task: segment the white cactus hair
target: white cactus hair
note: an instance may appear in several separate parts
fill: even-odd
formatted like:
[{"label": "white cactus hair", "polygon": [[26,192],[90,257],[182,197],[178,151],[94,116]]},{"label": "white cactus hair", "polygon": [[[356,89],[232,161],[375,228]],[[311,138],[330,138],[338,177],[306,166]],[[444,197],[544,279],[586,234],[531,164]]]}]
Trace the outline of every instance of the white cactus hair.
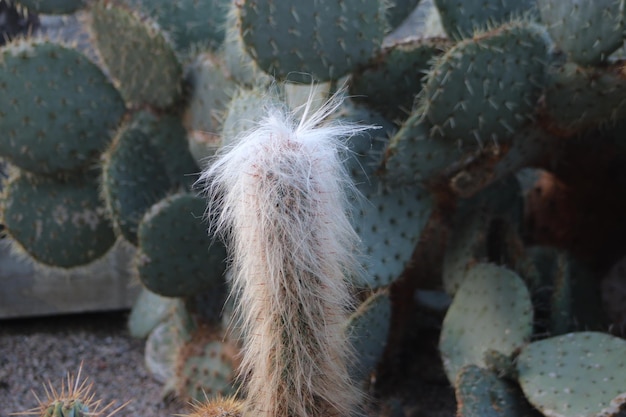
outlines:
[{"label": "white cactus hair", "polygon": [[[207,213],[217,231],[224,235],[230,249],[232,277],[231,282],[237,320],[242,326],[243,341],[240,374],[246,396],[244,416],[285,417],[349,416],[356,414],[363,395],[349,376],[348,369],[353,353],[344,327],[352,302],[349,276],[359,272],[357,259],[358,237],[351,225],[348,213],[349,195],[357,192],[343,164],[347,149],[344,139],[373,126],[324,122],[340,105],[343,99],[340,91],[315,111],[311,95],[302,108],[290,111],[270,102],[266,117],[254,128],[237,139],[232,146],[219,152],[201,175],[209,203]],[[295,114],[302,114],[300,120],[295,120]]]}]

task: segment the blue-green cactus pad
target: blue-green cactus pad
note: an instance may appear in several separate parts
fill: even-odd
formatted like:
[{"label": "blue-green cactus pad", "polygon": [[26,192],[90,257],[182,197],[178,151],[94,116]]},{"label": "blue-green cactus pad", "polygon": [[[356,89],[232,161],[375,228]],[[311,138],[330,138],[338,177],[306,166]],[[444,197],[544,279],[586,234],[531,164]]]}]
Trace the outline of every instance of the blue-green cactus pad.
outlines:
[{"label": "blue-green cactus pad", "polygon": [[137,231],[138,225],[146,211],[154,204],[167,195],[175,186],[165,169],[164,159],[152,140],[155,134],[155,117],[146,112],[140,112],[121,129],[103,156],[102,171],[102,193],[117,233],[133,244],[137,244]]},{"label": "blue-green cactus pad", "polygon": [[474,365],[467,365],[460,370],[455,382],[455,392],[457,403],[457,417],[530,417],[534,415],[531,407],[525,399],[520,389],[513,384],[500,378],[493,372]]},{"label": "blue-green cactus pad", "polygon": [[544,28],[535,24],[523,22],[513,22],[469,39],[463,40],[450,49],[434,63],[424,87],[421,103],[423,110],[434,127],[434,131],[448,138],[484,144],[510,137],[530,120],[541,92],[548,52],[548,38]]},{"label": "blue-green cactus pad", "polygon": [[617,410],[626,403],[626,341],[604,333],[594,332],[577,332],[550,338],[531,343],[523,349],[517,360],[517,367],[519,375],[519,382],[528,400],[546,416],[557,417],[577,417],[618,416]]},{"label": "blue-green cactus pad", "polygon": [[612,123],[622,119],[626,114],[626,77],[623,72],[622,62],[616,65],[600,67],[582,67],[570,61],[559,65],[552,65],[547,73],[546,86],[540,114],[540,123],[550,131],[559,136],[575,136],[601,124]]},{"label": "blue-green cactus pad", "polygon": [[377,173],[381,160],[381,155],[387,140],[384,136],[393,130],[393,125],[377,114],[358,107],[353,107],[347,103],[338,116],[349,121],[357,121],[383,127],[379,130],[371,130],[351,138],[349,144],[351,152],[346,161],[346,165],[359,191],[366,198],[355,201],[352,208],[352,216],[353,226],[361,238],[362,244],[364,273],[357,277],[355,284],[360,287],[378,288],[386,286],[399,277],[410,261],[415,247],[432,212],[434,203],[430,194],[420,186],[385,188]]},{"label": "blue-green cactus pad", "polygon": [[165,321],[170,314],[173,307],[173,304],[176,300],[172,298],[160,296],[151,292],[143,287],[142,290],[134,303],[128,319],[128,328],[131,335],[136,338],[146,338],[161,322]]},{"label": "blue-green cactus pad", "polygon": [[244,0],[240,6],[241,29],[244,41],[250,54],[264,71],[278,78],[298,79],[308,82],[311,76],[318,81],[337,79],[368,61],[382,43],[387,27],[385,2],[378,0],[358,0],[274,1]]},{"label": "blue-green cactus pad", "polygon": [[128,105],[137,107],[148,104],[160,108],[168,107],[180,99],[182,80],[182,67],[169,40],[158,25],[134,11],[111,0],[98,0],[91,8],[91,28],[94,43],[110,74]]},{"label": "blue-green cactus pad", "polygon": [[[444,257],[442,276],[443,286],[447,293],[453,295],[462,283],[471,267],[478,262],[505,262],[511,252],[516,252],[517,248],[506,245],[497,245],[496,253],[490,253],[490,244],[507,240],[503,235],[508,230],[517,228],[521,224],[523,213],[523,201],[519,184],[516,178],[510,177],[493,184],[471,198],[458,201],[458,207],[453,220],[452,229]],[[491,229],[494,222],[500,223],[496,230]]]},{"label": "blue-green cactus pad", "polygon": [[231,78],[221,57],[208,53],[203,53],[195,58],[193,62],[186,68],[186,80],[191,90],[184,116],[184,124],[187,131],[188,147],[194,159],[198,165],[204,167],[208,163],[207,159],[213,155],[221,145],[221,138],[220,131],[226,108],[237,85]]},{"label": "blue-green cactus pad", "polygon": [[386,292],[379,292],[371,296],[350,316],[346,328],[348,334],[355,353],[356,358],[350,369],[350,373],[353,380],[363,382],[370,373],[374,371],[385,349],[391,321],[391,303],[389,296]]},{"label": "blue-green cactus pad", "polygon": [[104,206],[100,201],[97,182],[91,174],[84,177],[73,177],[64,181],[43,177],[16,171],[6,184],[2,198],[3,217],[2,222],[15,242],[32,258],[43,264],[64,268],[69,268],[87,264],[100,258],[112,247],[116,239],[111,226],[107,218]]},{"label": "blue-green cactus pad", "polygon": [[391,29],[395,28],[401,25],[404,20],[408,17],[419,4],[421,0],[388,0],[387,18]]},{"label": "blue-green cactus pad", "polygon": [[122,98],[100,69],[79,52],[63,45],[44,41],[20,40],[5,46],[0,52],[0,124],[2,131],[0,135],[0,154],[13,164],[31,172],[47,174],[76,170],[91,165],[109,141],[111,133],[117,126],[125,110]]},{"label": "blue-green cactus pad", "polygon": [[129,0],[131,5],[140,7],[141,11],[153,18],[168,34],[172,40],[177,50],[186,49],[197,44],[205,45],[213,49],[220,45],[224,38],[226,15],[232,0]]},{"label": "blue-green cactus pad", "polygon": [[509,355],[526,343],[532,333],[533,315],[533,308],[528,290],[519,276],[509,269],[492,264],[478,263],[468,273],[460,286],[444,319],[439,344],[445,371],[450,382],[454,383],[458,372],[463,366],[471,364],[485,367],[484,357],[487,350],[495,350],[505,355]]},{"label": "blue-green cactus pad", "polygon": [[573,61],[583,65],[593,65],[602,62],[613,52],[622,46],[625,27],[625,9],[624,2],[620,0],[572,0],[566,1],[544,0],[536,0],[542,22],[546,27],[557,46]]},{"label": "blue-green cactus pad", "polygon": [[271,76],[261,70],[246,50],[241,31],[241,23],[239,19],[239,12],[236,3],[232,2],[226,17],[225,32],[225,39],[219,51],[229,72],[232,79],[243,86],[259,86],[267,84],[273,80]]},{"label": "blue-green cactus pad", "polygon": [[440,14],[442,25],[448,35],[454,38],[469,37],[473,35],[476,30],[483,30],[508,21],[512,18],[519,17],[529,13],[535,6],[537,0],[433,0]]},{"label": "blue-green cactus pad", "polygon": [[208,236],[203,218],[206,204],[203,199],[187,193],[179,193],[166,198],[153,206],[146,214],[139,225],[138,234],[138,252],[136,256],[136,266],[140,280],[150,291],[168,297],[190,296],[214,289],[221,290],[226,266],[226,249],[219,241]]},{"label": "blue-green cactus pad", "polygon": [[279,97],[263,87],[258,87],[252,89],[242,88],[236,91],[227,105],[221,131],[222,145],[232,144],[240,136],[257,125],[267,114],[268,101],[280,105]]},{"label": "blue-green cactus pad", "polygon": [[355,99],[363,101],[393,121],[404,120],[411,111],[417,94],[421,91],[424,75],[430,67],[430,62],[435,56],[440,55],[451,45],[447,40],[439,38],[429,38],[423,39],[409,38],[398,41],[386,46],[374,56],[368,64],[353,73],[350,81],[349,92]]},{"label": "blue-green cactus pad", "polygon": [[176,362],[176,391],[179,397],[198,401],[202,401],[219,396],[231,395],[236,389],[234,383],[236,370],[235,365],[235,357],[237,350],[224,341],[224,336],[219,330],[200,327],[188,342],[178,350]]},{"label": "blue-green cactus pad", "polygon": [[475,149],[475,146],[461,145],[455,142],[439,137],[431,137],[430,132],[431,128],[428,123],[419,112],[414,112],[402,125],[398,132],[393,135],[385,151],[385,155],[383,176],[385,183],[392,186],[422,184],[444,171],[458,161],[465,155]]}]

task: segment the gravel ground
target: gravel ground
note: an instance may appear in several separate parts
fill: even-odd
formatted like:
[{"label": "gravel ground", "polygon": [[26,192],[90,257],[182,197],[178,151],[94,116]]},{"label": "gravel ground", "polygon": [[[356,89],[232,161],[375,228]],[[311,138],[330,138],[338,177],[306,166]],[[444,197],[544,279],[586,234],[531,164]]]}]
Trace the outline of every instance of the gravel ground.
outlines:
[{"label": "gravel ground", "polygon": [[[52,381],[59,388],[68,371],[75,374],[82,363],[83,373],[94,385],[94,391],[104,404],[114,401],[117,407],[129,400],[133,401],[118,413],[118,417],[169,417],[189,411],[189,405],[175,400],[162,398],[162,385],[151,377],[144,365],[144,340],[132,339],[126,328],[127,312],[115,312],[57,316],[51,317],[0,321],[0,417],[7,417],[12,413],[28,410],[38,405],[32,392],[45,399],[43,384]],[[380,367],[375,384],[368,394],[374,399],[375,407],[368,413],[370,417],[453,417],[456,407],[454,393],[443,372],[437,346],[440,318],[415,310],[417,325],[407,334],[406,339]]]},{"label": "gravel ground", "polygon": [[150,417],[165,417],[186,412],[187,405],[164,401],[161,397],[161,385],[150,376],[143,363],[144,341],[131,338],[126,330],[126,313],[103,313],[5,321],[0,321],[0,408],[0,417],[7,417],[11,414],[35,407],[37,402],[31,390],[41,398],[45,396],[42,384],[48,381],[59,384],[68,372],[75,373],[83,363],[83,375],[88,377],[94,384],[94,390],[105,405],[114,400],[118,405],[132,399],[130,404],[118,413],[119,417],[135,416]]},{"label": "gravel ground", "polygon": [[[68,372],[76,373],[82,363],[84,376],[94,383],[94,391],[104,405],[114,400],[117,406],[131,400],[133,401],[118,413],[118,417],[168,417],[187,412],[189,405],[173,400],[164,400],[161,395],[162,385],[151,377],[143,363],[144,341],[131,338],[126,329],[127,312],[56,316],[52,317],[0,321],[0,417],[7,417],[12,413],[28,410],[38,405],[32,390],[41,398],[45,398],[44,383],[51,380],[59,390],[60,383]],[[437,349],[438,323],[429,323],[429,318],[420,318],[422,325],[409,334],[407,342],[379,372],[377,387],[369,393],[376,399],[380,411],[370,412],[370,417],[450,417],[455,415],[454,394],[442,370]]]}]

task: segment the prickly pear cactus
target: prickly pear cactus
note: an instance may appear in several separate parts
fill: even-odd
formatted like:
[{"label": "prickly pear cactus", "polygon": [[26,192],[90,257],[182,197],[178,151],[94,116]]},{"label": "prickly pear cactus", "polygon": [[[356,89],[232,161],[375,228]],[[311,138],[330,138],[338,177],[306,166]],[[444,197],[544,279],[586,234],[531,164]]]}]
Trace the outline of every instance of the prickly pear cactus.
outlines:
[{"label": "prickly pear cactus", "polygon": [[96,179],[91,175],[87,175],[83,178],[71,178],[67,180],[61,180],[30,174],[24,171],[15,170],[4,186],[2,197],[2,222],[20,250],[38,262],[56,267],[69,268],[87,264],[103,256],[113,245],[116,239],[99,197]]},{"label": "prickly pear cactus", "polygon": [[160,108],[168,107],[180,98],[182,86],[182,67],[170,42],[157,24],[137,11],[110,0],[97,0],[90,10],[91,28],[95,45],[110,74],[128,105],[135,107],[147,104]]},{"label": "prickly pear cactus", "polygon": [[338,118],[350,121],[360,120],[382,127],[383,133],[379,133],[375,130],[350,138],[350,148],[352,153],[346,163],[354,182],[366,200],[355,200],[353,207],[353,223],[364,244],[362,261],[366,273],[356,277],[356,285],[366,288],[380,288],[388,285],[400,275],[410,260],[413,250],[432,211],[433,201],[427,191],[418,186],[398,187],[389,190],[382,186],[381,181],[376,175],[378,156],[385,144],[382,139],[385,130],[389,131],[393,129],[392,124],[376,113],[366,108],[348,105],[337,114]]},{"label": "prickly pear cactus", "polygon": [[42,174],[54,174],[83,169],[92,165],[107,144],[110,130],[115,129],[125,111],[125,107],[120,95],[100,69],[79,52],[69,46],[42,40],[25,39],[14,41],[0,50],[0,123],[3,132],[0,136],[0,155],[23,169]]},{"label": "prickly pear cactus", "polygon": [[447,34],[454,38],[471,37],[477,31],[481,31],[491,26],[507,22],[512,18],[519,18],[531,11],[535,6],[535,1],[531,0],[435,0],[434,2],[441,18],[441,22]]},{"label": "prickly pear cactus", "polygon": [[[341,142],[347,147],[341,158],[361,196],[350,195],[350,220],[360,239],[360,270],[353,278],[354,291],[365,300],[344,327],[353,339],[356,362],[351,376],[361,380],[376,370],[395,318],[410,320],[409,308],[424,279],[453,298],[442,324],[440,347],[447,376],[456,389],[459,416],[528,415],[529,409],[515,383],[534,407],[546,416],[614,416],[624,410],[623,341],[601,333],[563,333],[578,329],[608,329],[608,322],[601,318],[597,275],[622,255],[622,241],[583,236],[579,240],[599,241],[595,253],[581,253],[565,238],[548,260],[531,246],[546,244],[530,224],[537,214],[531,202],[540,198],[558,207],[551,223],[587,215],[580,206],[570,207],[554,199],[553,191],[520,186],[515,178],[525,166],[549,171],[564,182],[566,192],[578,197],[584,190],[608,188],[619,209],[626,156],[622,128],[626,116],[623,50],[614,52],[624,40],[625,1],[437,0],[432,3],[413,0],[269,1],[25,0],[21,4],[38,13],[66,13],[84,6],[92,51],[99,59],[92,62],[70,45],[32,38],[14,41],[0,50],[0,156],[12,174],[5,182],[1,201],[7,234],[35,260],[67,269],[100,257],[119,236],[138,245],[136,272],[144,286],[171,299],[154,298],[132,315],[136,335],[146,337],[146,362],[169,388],[182,397],[198,397],[236,390],[231,381],[238,364],[221,320],[227,256],[225,248],[206,231],[204,202],[191,187],[199,170],[211,166],[212,156],[266,117],[268,104],[292,110],[297,118],[343,87],[352,97],[327,117],[334,123],[360,123],[371,127]],[[431,38],[428,27],[405,27],[386,37],[418,5],[416,16],[445,27],[447,38]],[[206,412],[240,416],[246,405],[225,401]],[[324,81],[302,99],[296,81]],[[609,226],[624,236],[622,204]],[[621,324],[621,307],[611,305],[613,321]],[[587,196],[591,210],[608,204]],[[247,341],[233,323],[233,340]],[[147,313],[154,320],[134,321]],[[47,415],[65,412],[56,406]],[[311,97],[310,107],[297,107]],[[438,252],[428,260],[422,254]],[[444,235],[434,239],[433,229]]]},{"label": "prickly pear cactus", "polygon": [[200,44],[208,47],[215,48],[223,42],[225,26],[226,14],[231,0],[211,0],[207,1],[187,0],[130,0],[129,3],[154,19],[164,31],[170,34],[173,43],[177,50],[187,50]]},{"label": "prickly pear cactus", "polygon": [[435,138],[430,135],[432,127],[424,118],[422,113],[418,111],[411,114],[404,122],[398,131],[394,134],[389,142],[385,152],[384,167],[384,181],[393,187],[413,184],[417,182],[427,182],[462,157],[465,149],[474,146],[463,146],[443,138]]},{"label": "prickly pear cactus", "polygon": [[190,296],[199,292],[220,288],[225,270],[226,250],[222,244],[208,236],[203,226],[204,200],[188,193],[179,193],[166,198],[153,206],[142,219],[138,229],[138,252],[136,256],[137,271],[141,282],[150,290],[158,294],[171,297]]},{"label": "prickly pear cactus", "polygon": [[519,382],[528,400],[545,415],[550,417],[599,416],[616,416],[626,402],[626,377],[624,357],[626,357],[626,341],[603,333],[595,332],[578,332],[546,339],[531,343],[523,349],[517,360],[517,367],[519,374]]},{"label": "prickly pear cactus", "polygon": [[137,113],[133,120],[121,128],[102,157],[102,195],[118,233],[133,244],[137,245],[137,229],[143,215],[150,207],[176,188],[173,184],[164,169],[165,164],[160,154],[160,150],[154,146],[152,135],[156,134],[153,116],[147,113]]},{"label": "prickly pear cactus", "polygon": [[467,365],[460,369],[455,382],[455,393],[458,405],[457,417],[529,417],[533,415],[531,407],[525,399],[519,388],[509,381],[505,381],[492,372],[474,365]]},{"label": "prickly pear cactus", "polygon": [[[451,140],[469,141],[482,144],[507,138],[529,121],[528,117],[540,97],[550,41],[544,28],[535,24],[521,21],[510,23],[460,42],[450,49],[435,62],[428,76],[421,99],[422,110],[432,124],[435,132]],[[485,79],[485,74],[493,74]]]},{"label": "prickly pear cactus", "polygon": [[280,79],[286,78],[310,82],[311,78],[321,81],[339,78],[367,61],[381,45],[388,26],[384,2],[376,0],[350,0],[339,2],[328,0],[322,0],[314,2],[269,2],[254,0],[243,1],[240,7],[241,32],[248,52],[264,71]]},{"label": "prickly pear cactus", "polygon": [[529,293],[521,279],[511,270],[491,264],[479,263],[469,271],[456,293],[452,303],[444,319],[439,345],[446,374],[453,384],[459,371],[463,366],[472,364],[485,367],[484,356],[489,348],[508,356],[526,343],[532,334],[532,306]]},{"label": "prickly pear cactus", "polygon": [[388,294],[381,292],[369,297],[365,302],[361,304],[356,312],[352,314],[346,326],[346,330],[350,336],[357,359],[350,372],[353,378],[358,381],[364,381],[367,375],[375,371],[375,368],[382,356],[388,338],[390,322],[391,308],[391,303]]},{"label": "prickly pear cactus", "polygon": [[573,61],[584,65],[595,64],[605,61],[610,54],[621,46],[623,42],[623,34],[626,16],[626,12],[623,1],[615,0],[604,0],[598,1],[578,0],[563,2],[551,0],[538,0],[537,5],[540,13],[541,21],[546,27],[552,38],[559,48]]},{"label": "prickly pear cactus", "polygon": [[416,39],[411,38],[398,41],[381,49],[367,64],[353,73],[348,92],[357,99],[366,103],[372,108],[380,112],[393,121],[405,119],[408,113],[412,110],[416,95],[421,91],[423,78],[421,74],[429,69],[431,60],[440,55],[451,45],[448,41],[440,38]]},{"label": "prickly pear cactus", "polygon": [[234,394],[236,387],[234,383],[236,372],[236,357],[238,350],[224,341],[224,335],[218,330],[207,328],[200,328],[192,335],[192,339],[181,347],[177,355],[176,372],[176,391],[179,397],[202,400],[208,397],[223,396]]}]

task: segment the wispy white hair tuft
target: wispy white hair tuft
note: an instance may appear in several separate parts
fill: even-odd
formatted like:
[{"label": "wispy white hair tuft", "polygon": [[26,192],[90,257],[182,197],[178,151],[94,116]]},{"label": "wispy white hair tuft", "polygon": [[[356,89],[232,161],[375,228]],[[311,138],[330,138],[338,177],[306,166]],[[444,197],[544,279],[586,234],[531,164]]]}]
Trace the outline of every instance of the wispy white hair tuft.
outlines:
[{"label": "wispy white hair tuft", "polygon": [[[246,415],[266,417],[308,417],[349,416],[354,414],[363,396],[347,372],[353,352],[343,328],[352,302],[349,279],[358,269],[357,254],[359,242],[348,215],[349,195],[357,192],[342,162],[348,150],[345,141],[348,137],[373,127],[324,121],[341,105],[342,97],[338,93],[316,110],[311,98],[299,109],[292,112],[274,105],[267,109],[267,116],[253,129],[242,136],[230,147],[221,151],[201,175],[208,198],[208,213],[214,228],[227,238],[232,260],[232,293],[235,298],[235,313],[244,337],[240,373],[246,395]],[[303,115],[297,121],[294,114]]]}]

